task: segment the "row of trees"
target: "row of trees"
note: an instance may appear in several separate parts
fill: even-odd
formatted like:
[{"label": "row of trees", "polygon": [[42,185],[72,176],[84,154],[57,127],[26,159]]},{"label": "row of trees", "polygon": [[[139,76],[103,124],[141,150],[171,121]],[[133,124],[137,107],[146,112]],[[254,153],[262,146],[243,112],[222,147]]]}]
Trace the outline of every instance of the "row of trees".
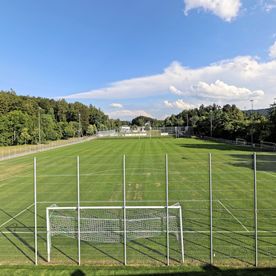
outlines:
[{"label": "row of trees", "polygon": [[164,124],[167,126],[179,126],[188,125],[193,127],[193,130],[196,135],[213,136],[219,138],[234,139],[238,137],[251,141],[253,138],[253,142],[267,141],[276,142],[276,106],[274,103],[266,114],[258,112],[242,111],[234,105],[230,105],[228,104],[222,107],[215,105],[205,106],[202,105],[198,108],[183,111],[177,115],[173,115],[165,119]]},{"label": "row of trees", "polygon": [[222,107],[217,105],[204,106],[202,105],[198,108],[183,111],[176,115],[172,115],[164,120],[158,120],[143,116],[138,117],[129,122],[111,119],[99,109],[91,105],[87,106],[79,102],[72,103],[68,103],[64,100],[56,100],[44,98],[25,96],[19,96],[13,91],[0,91],[0,145],[34,144],[51,140],[66,139],[72,137],[86,135],[94,135],[98,130],[117,129],[123,124],[130,124],[133,126],[143,126],[148,123],[151,127],[174,126],[184,126],[188,125],[192,127],[194,134],[228,139],[243,138],[249,141],[253,138],[253,142],[266,141],[276,142],[276,106],[274,103],[267,113],[242,111],[234,105],[226,105]]},{"label": "row of trees", "polygon": [[0,145],[34,144],[51,140],[65,139],[81,135],[92,135],[98,130],[103,130],[120,127],[120,120],[112,120],[99,109],[91,105],[87,106],[78,102],[72,103],[68,103],[64,100],[57,100],[42,98],[38,98],[26,96],[19,96],[13,91],[0,91]]}]

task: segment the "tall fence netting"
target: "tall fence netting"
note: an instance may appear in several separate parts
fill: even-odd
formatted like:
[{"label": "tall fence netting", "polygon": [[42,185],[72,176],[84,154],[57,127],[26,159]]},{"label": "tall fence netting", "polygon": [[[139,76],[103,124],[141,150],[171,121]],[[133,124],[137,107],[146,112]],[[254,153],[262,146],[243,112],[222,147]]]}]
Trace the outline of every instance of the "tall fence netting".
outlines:
[{"label": "tall fence netting", "polygon": [[[166,175],[165,154],[154,153],[154,148],[147,154],[147,148],[140,148],[144,155],[126,154],[124,172],[123,165],[124,148],[115,149],[123,154],[111,155],[108,148],[104,151],[95,151],[93,155],[87,154],[84,147],[75,151],[63,149],[62,155],[52,153],[42,154],[37,157],[36,177],[37,183],[37,230],[38,260],[41,265],[47,262],[47,234],[46,211],[47,207],[78,207],[77,184],[78,180],[76,155],[80,157],[80,207],[120,207],[95,211],[80,209],[80,220],[85,231],[81,231],[81,262],[89,264],[114,264],[119,265],[124,263],[124,220],[127,219],[127,248],[127,264],[166,264],[168,257],[168,235],[169,237],[169,256],[170,264],[181,264],[181,234],[183,234],[186,262],[209,263],[212,255],[214,264],[236,263],[254,265],[256,253],[260,264],[274,263],[276,254],[276,207],[275,199],[276,155],[269,153],[257,153],[256,191],[254,191],[254,164],[253,154],[249,152],[235,152],[226,154],[214,152],[210,163],[209,149],[204,153],[184,155],[185,153],[173,152],[168,155],[168,170]],[[1,191],[0,234],[0,259],[3,264],[30,264],[34,262],[34,169],[33,156],[25,156],[0,162],[1,175],[0,182]],[[59,213],[61,225],[71,222],[66,229],[72,229],[66,234],[52,234],[51,239],[51,263],[76,264],[78,260],[78,249],[77,208]],[[181,206],[181,215],[177,209],[169,210],[169,236],[166,232],[167,218],[166,208],[160,210],[150,209],[140,210],[126,209],[124,218],[124,197],[123,192],[124,174],[125,172],[126,206],[166,206],[168,197],[168,206]],[[256,245],[254,192],[257,200],[257,249]],[[167,144],[164,142],[162,151],[168,151]],[[212,185],[212,201],[210,201],[210,185]],[[183,227],[180,234],[180,215]],[[166,195],[166,183],[167,179],[169,189]],[[211,230],[214,237],[211,241]]]}]

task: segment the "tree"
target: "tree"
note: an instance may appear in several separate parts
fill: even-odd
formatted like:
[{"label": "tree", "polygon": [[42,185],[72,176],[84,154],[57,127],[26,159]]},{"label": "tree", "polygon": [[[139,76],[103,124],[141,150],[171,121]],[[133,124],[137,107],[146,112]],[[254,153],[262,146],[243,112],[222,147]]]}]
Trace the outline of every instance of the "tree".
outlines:
[{"label": "tree", "polygon": [[268,128],[269,132],[269,136],[268,136],[270,141],[275,142],[276,142],[276,104],[274,104],[276,103],[272,104],[269,112],[268,119],[269,117]]},{"label": "tree", "polygon": [[[79,135],[79,115],[80,113],[81,125],[81,131],[82,135],[86,135],[89,125],[94,125],[93,134],[97,128],[103,130],[111,128],[118,128],[121,124],[121,120],[112,120],[99,109],[91,105],[87,106],[79,102],[73,103],[68,103],[64,100],[60,100],[56,101],[52,99],[31,97],[27,96],[19,96],[12,90],[10,91],[0,91],[0,145],[14,145],[27,142],[30,143],[39,143],[39,136],[42,142],[49,140],[64,139],[78,135]],[[40,113],[40,121],[38,122],[39,118],[38,113]],[[39,132],[39,124],[40,123],[41,127]],[[27,134],[28,134],[32,137],[30,139]]]},{"label": "tree", "polygon": [[19,138],[23,128],[30,128],[31,124],[31,117],[25,113],[19,110],[15,110],[8,113],[7,114],[7,126],[6,132],[8,136],[11,141],[7,144],[12,145],[20,144],[20,140]]},{"label": "tree", "polygon": [[30,140],[31,142],[31,134],[30,136],[28,128],[23,128],[20,134],[19,141],[20,144],[25,144],[29,143]]},{"label": "tree", "polygon": [[97,131],[96,125],[89,125],[87,129],[86,135],[87,134],[88,135],[92,135],[96,133]]},{"label": "tree", "polygon": [[64,137],[66,138],[70,138],[75,136],[75,129],[72,123],[71,125],[70,122],[64,129]]}]

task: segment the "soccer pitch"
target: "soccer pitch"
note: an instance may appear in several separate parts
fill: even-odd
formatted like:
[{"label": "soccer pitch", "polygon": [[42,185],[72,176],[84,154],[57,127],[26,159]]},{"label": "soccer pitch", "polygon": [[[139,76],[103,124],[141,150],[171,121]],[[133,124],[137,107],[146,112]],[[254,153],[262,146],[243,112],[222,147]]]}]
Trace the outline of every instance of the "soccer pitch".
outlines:
[{"label": "soccer pitch", "polygon": [[[34,260],[34,226],[33,157],[37,156],[38,243],[38,264],[46,264],[47,257],[46,246],[46,208],[54,204],[61,206],[77,206],[77,189],[76,156],[80,158],[80,198],[82,206],[123,206],[122,171],[122,157],[126,154],[126,199],[129,206],[166,206],[165,181],[165,154],[168,154],[169,180],[169,205],[180,203],[183,213],[185,263],[208,263],[210,259],[210,213],[209,190],[209,153],[212,153],[213,207],[213,254],[214,264],[237,265],[253,265],[255,257],[254,202],[254,176],[252,152],[238,147],[207,141],[192,139],[154,138],[146,139],[101,139],[4,161],[0,162],[1,175],[0,182],[0,232],[0,264],[32,264]],[[276,191],[275,187],[276,177],[276,155],[269,153],[257,153],[258,239],[258,258],[261,265],[275,265],[276,249]],[[128,264],[147,264],[162,265],[166,264],[166,234],[158,237],[141,239],[128,242],[127,247]],[[82,264],[117,265],[123,264],[123,243],[111,244],[94,243],[81,241]],[[51,264],[77,264],[77,240],[61,236],[53,236],[52,242]],[[170,256],[171,264],[181,264],[181,252],[178,240],[171,235],[170,242]]]}]

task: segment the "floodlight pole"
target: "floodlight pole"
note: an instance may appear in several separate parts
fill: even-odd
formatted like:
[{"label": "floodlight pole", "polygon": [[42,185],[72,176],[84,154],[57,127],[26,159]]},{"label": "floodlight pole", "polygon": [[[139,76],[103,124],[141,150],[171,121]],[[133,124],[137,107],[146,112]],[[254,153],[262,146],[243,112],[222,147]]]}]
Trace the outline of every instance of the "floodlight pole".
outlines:
[{"label": "floodlight pole", "polygon": [[257,201],[257,156],[255,152],[253,156],[253,160],[254,166],[253,164],[254,170],[254,218],[255,236],[255,265],[257,268],[258,264],[258,219],[257,212],[258,214]]},{"label": "floodlight pole", "polygon": [[170,249],[169,232],[169,192],[168,187],[169,183],[168,176],[168,156],[166,153],[165,158],[165,162],[166,180],[166,234],[167,252],[167,264],[169,267],[170,263],[170,252],[169,247]]},{"label": "floodlight pole", "polygon": [[123,211],[124,229],[124,265],[127,265],[127,233],[126,216],[126,174],[125,159],[125,155],[123,155]]},{"label": "floodlight pole", "polygon": [[254,100],[252,99],[250,100],[251,104],[251,142],[253,148],[254,139],[253,136],[253,108]]},{"label": "floodlight pole", "polygon": [[81,115],[79,112],[78,116],[79,122],[79,139],[81,136]]},{"label": "floodlight pole", "polygon": [[210,114],[210,137],[213,137],[213,114],[211,109]]},{"label": "floodlight pole", "polygon": [[41,118],[40,109],[42,108],[39,107],[38,117],[38,121],[39,135],[39,144],[41,144]]},{"label": "floodlight pole", "polygon": [[37,236],[37,171],[36,173],[37,166],[36,161],[36,157],[34,157],[34,241],[35,265],[39,264],[38,263],[38,255]]},{"label": "floodlight pole", "polygon": [[77,156],[77,214],[78,232],[78,265],[82,264],[81,263],[81,245],[80,240],[81,242],[80,221],[80,167],[79,156]]},{"label": "floodlight pole", "polygon": [[210,207],[210,211],[209,209],[210,215],[210,263],[212,266],[213,262],[213,201],[212,180],[212,155],[213,154],[209,153],[209,196],[210,204],[209,202]]}]

